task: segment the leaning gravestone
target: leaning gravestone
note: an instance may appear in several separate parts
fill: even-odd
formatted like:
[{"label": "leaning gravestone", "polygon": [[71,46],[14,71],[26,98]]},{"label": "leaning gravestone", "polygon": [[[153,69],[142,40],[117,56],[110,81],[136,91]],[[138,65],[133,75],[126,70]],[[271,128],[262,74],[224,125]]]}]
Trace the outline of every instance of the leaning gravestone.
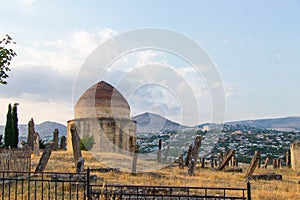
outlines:
[{"label": "leaning gravestone", "polygon": [[247,170],[245,176],[247,178],[253,175],[254,172],[257,167],[258,167],[259,162],[260,158],[261,160],[260,153],[259,151],[255,151],[255,153]]},{"label": "leaning gravestone", "polygon": [[43,172],[51,155],[52,150],[53,146],[53,143],[50,143],[45,149],[40,159],[37,167],[36,168],[35,172]]},{"label": "leaning gravestone", "polygon": [[71,133],[72,140],[73,152],[75,167],[77,167],[77,163],[79,158],[82,157],[80,146],[80,138],[78,134],[76,125],[74,124],[72,124],[70,129]]}]

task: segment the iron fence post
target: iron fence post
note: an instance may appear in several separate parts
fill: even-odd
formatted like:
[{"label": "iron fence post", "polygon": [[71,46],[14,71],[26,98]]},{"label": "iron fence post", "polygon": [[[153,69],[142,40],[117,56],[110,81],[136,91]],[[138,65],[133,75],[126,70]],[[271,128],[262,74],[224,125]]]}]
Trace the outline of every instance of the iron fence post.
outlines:
[{"label": "iron fence post", "polygon": [[88,166],[87,173],[87,199],[89,200],[90,198],[90,169]]},{"label": "iron fence post", "polygon": [[247,183],[247,200],[251,200],[251,185],[249,180]]}]

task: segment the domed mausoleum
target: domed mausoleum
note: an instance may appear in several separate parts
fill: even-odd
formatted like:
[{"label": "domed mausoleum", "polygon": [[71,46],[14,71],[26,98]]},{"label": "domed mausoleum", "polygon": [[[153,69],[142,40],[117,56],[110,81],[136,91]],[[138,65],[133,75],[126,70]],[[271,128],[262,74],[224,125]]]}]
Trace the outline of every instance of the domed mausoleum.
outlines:
[{"label": "domed mausoleum", "polygon": [[115,152],[122,151],[133,152],[133,149],[136,142],[136,122],[130,119],[130,107],[127,101],[119,91],[109,84],[104,81],[100,81],[85,91],[76,104],[74,110],[75,119],[70,120],[68,121],[67,130],[68,138],[67,147],[68,151],[72,151],[72,146],[71,133],[70,129],[72,124],[76,125],[80,138],[84,136],[93,136],[96,144],[93,146],[92,151],[104,151]]}]

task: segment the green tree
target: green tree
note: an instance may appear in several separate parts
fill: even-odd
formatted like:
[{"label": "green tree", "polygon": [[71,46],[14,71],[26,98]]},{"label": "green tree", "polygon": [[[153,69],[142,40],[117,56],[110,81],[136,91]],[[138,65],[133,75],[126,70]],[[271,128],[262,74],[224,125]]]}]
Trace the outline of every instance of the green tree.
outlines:
[{"label": "green tree", "polygon": [[19,137],[18,120],[17,111],[17,107],[18,103],[15,103],[12,109],[12,128],[13,126],[11,146],[12,148],[16,148],[18,147]]},{"label": "green tree", "polygon": [[45,149],[47,145],[44,140],[43,141],[40,137],[39,142],[39,148],[41,149]]},{"label": "green tree", "polygon": [[80,146],[81,150],[91,150],[95,143],[94,138],[93,136],[83,136],[81,140],[80,141]]},{"label": "green tree", "polygon": [[10,66],[12,58],[16,56],[17,55],[15,51],[9,47],[11,43],[12,44],[16,44],[15,43],[12,38],[8,35],[7,35],[1,40],[0,41],[0,84],[7,84],[6,78],[10,77],[6,74],[10,71]]},{"label": "green tree", "polygon": [[4,146],[7,147],[11,146],[11,144],[13,132],[12,115],[12,108],[10,103],[8,106],[8,110],[7,114],[5,130],[4,135]]}]

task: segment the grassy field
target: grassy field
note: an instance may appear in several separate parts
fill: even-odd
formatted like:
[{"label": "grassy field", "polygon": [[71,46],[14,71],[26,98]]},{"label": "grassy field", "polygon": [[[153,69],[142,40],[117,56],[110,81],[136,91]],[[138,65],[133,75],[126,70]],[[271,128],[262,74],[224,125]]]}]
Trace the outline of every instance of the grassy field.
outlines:
[{"label": "grassy field", "polygon": [[[194,176],[187,176],[187,167],[183,170],[178,168],[177,166],[167,167],[157,171],[145,173],[140,173],[136,176],[129,173],[115,173],[111,172],[107,173],[95,173],[107,183],[114,184],[112,183],[127,184],[150,185],[188,186],[219,187],[241,187],[245,188],[246,186],[244,175],[247,165],[242,165],[243,171],[242,173],[237,173],[217,171],[209,168],[201,169],[197,166]],[[252,198],[255,199],[271,200],[294,199],[300,199],[300,184],[298,184],[299,176],[295,171],[286,168],[278,169],[274,169],[270,166],[266,169],[257,169],[254,174],[273,173],[283,174],[283,181],[251,181],[252,191]],[[72,154],[61,151],[53,152],[45,170],[45,171],[72,172],[76,172],[74,165]],[[92,168],[108,167],[101,163],[93,156],[88,152],[83,152],[83,156],[85,159],[85,168],[89,167]],[[34,170],[38,162],[39,158],[38,156],[32,156],[32,169]],[[105,159],[105,155],[99,155],[104,159]]]}]

